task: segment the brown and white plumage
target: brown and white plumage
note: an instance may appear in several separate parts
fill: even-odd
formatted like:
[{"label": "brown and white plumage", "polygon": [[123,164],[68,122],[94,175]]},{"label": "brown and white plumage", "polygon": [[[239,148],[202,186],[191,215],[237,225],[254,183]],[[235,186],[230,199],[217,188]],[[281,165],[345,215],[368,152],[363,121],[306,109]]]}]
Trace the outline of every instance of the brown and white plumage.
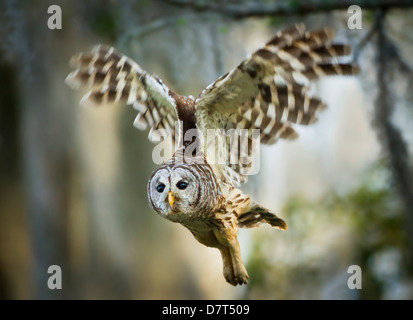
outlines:
[{"label": "brown and white plumage", "polygon": [[[323,108],[324,104],[316,98],[308,95],[309,81],[325,75],[341,75],[352,74],[357,71],[354,66],[337,62],[336,58],[350,53],[350,48],[345,45],[332,43],[334,33],[332,29],[326,29],[314,31],[305,31],[304,24],[297,24],[293,28],[278,32],[264,47],[255,52],[234,69],[213,83],[200,94],[196,101],[196,116],[200,126],[200,130],[204,132],[210,128],[221,128],[260,129],[261,144],[273,144],[279,139],[294,139],[298,136],[292,124],[309,125],[317,120],[317,112]],[[224,176],[230,183],[237,184],[245,181],[246,176],[243,172],[243,166],[238,167],[221,166],[220,170],[224,172]]]},{"label": "brown and white plumage", "polygon": [[[310,124],[316,121],[318,111],[325,107],[321,101],[308,93],[311,80],[328,75],[349,75],[358,71],[351,64],[341,63],[337,58],[348,54],[351,50],[347,45],[333,43],[334,32],[327,28],[315,31],[306,31],[304,25],[298,24],[291,28],[279,32],[262,48],[256,51],[239,65],[207,87],[196,99],[179,95],[168,88],[157,76],[148,74],[137,64],[111,47],[99,46],[94,48],[91,53],[77,55],[71,61],[72,66],[77,69],[68,76],[67,83],[74,88],[89,87],[90,91],[81,100],[98,104],[125,102],[140,111],[134,123],[138,129],[150,128],[149,138],[154,138],[160,128],[171,134],[171,142],[176,144],[176,153],[152,174],[148,184],[148,196],[150,204],[162,217],[181,224],[188,228],[199,242],[219,249],[222,256],[226,281],[234,285],[247,283],[248,275],[242,262],[237,237],[237,227],[254,227],[264,222],[281,229],[286,229],[286,223],[269,210],[252,201],[250,197],[239,190],[236,186],[245,181],[253,165],[252,158],[257,148],[254,142],[259,141],[264,144],[273,144],[279,139],[294,139],[298,136],[293,126]],[[193,129],[197,130],[194,139],[187,141],[180,141]],[[209,129],[215,130],[218,140],[206,138]],[[194,154],[189,147],[195,142],[199,152]],[[244,129],[244,139],[237,140],[241,129]],[[176,128],[180,132],[178,141],[174,140]],[[174,125],[179,120],[179,126]]]},{"label": "brown and white plumage", "polygon": [[149,139],[152,140],[155,130],[164,129],[171,133],[171,137],[175,138],[175,124],[178,119],[175,110],[176,106],[176,102],[170,95],[170,89],[155,75],[152,76],[148,74],[137,64],[134,61],[122,54],[112,47],[98,45],[92,49],[91,53],[81,53],[71,58],[70,65],[77,70],[67,76],[66,83],[73,88],[77,89],[82,87],[91,88],[83,97],[81,102],[85,104],[90,103],[97,105],[102,105],[122,102],[132,106],[139,112],[134,122],[134,126],[141,130],[145,130],[150,127]]}]

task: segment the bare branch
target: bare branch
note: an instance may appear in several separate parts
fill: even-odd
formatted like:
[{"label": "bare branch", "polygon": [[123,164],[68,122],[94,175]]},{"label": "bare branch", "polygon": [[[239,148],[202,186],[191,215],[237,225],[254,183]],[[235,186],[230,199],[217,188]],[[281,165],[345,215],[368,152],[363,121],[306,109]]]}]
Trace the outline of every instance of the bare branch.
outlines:
[{"label": "bare branch", "polygon": [[178,23],[183,18],[179,17],[170,17],[168,18],[162,18],[153,21],[147,24],[127,31],[122,35],[118,41],[118,47],[122,47],[131,39],[138,40],[152,33],[160,30],[167,27]]},{"label": "bare branch", "polygon": [[354,49],[353,52],[353,63],[355,63],[357,62],[360,55],[365,46],[370,42],[377,30],[376,26],[374,25],[369,31],[361,40]]},{"label": "bare branch", "polygon": [[[354,1],[346,0],[337,0],[333,1],[317,0],[293,1],[279,1],[264,5],[262,4],[223,4],[212,1],[175,0],[157,0],[159,1],[183,8],[183,7],[190,8],[196,11],[208,11],[217,12],[236,19],[250,17],[261,17],[279,15],[301,14],[345,9],[354,4]],[[382,0],[378,1],[364,0],[360,0],[356,2],[362,9],[383,9],[400,8],[413,7],[413,0]]]},{"label": "bare branch", "polygon": [[376,16],[376,25],[378,37],[377,42],[377,55],[376,59],[377,67],[377,78],[378,94],[376,98],[374,119],[373,123],[378,135],[378,139],[380,142],[388,160],[390,170],[391,170],[397,193],[402,203],[406,221],[406,231],[410,249],[407,253],[407,257],[410,270],[413,265],[413,234],[413,193],[412,172],[410,167],[409,152],[405,141],[400,131],[392,122],[392,115],[394,107],[394,102],[392,97],[391,82],[389,76],[393,70],[389,66],[389,62],[398,59],[397,51],[394,46],[385,35],[383,23],[385,11],[379,10]]}]

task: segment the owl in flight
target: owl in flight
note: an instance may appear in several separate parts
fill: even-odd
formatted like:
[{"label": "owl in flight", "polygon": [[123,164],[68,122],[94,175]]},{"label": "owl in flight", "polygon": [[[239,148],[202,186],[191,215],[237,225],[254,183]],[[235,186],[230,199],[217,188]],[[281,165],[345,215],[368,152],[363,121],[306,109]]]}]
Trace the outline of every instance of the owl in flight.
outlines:
[{"label": "owl in flight", "polygon": [[[295,139],[297,135],[293,125],[307,125],[315,122],[318,111],[324,108],[324,103],[309,94],[311,80],[330,75],[350,75],[357,72],[356,67],[347,63],[341,63],[338,58],[349,54],[350,46],[333,43],[334,31],[330,29],[307,31],[302,23],[293,27],[279,32],[260,49],[253,53],[235,68],[215,81],[199,94],[197,98],[182,96],[174,92],[155,75],[150,75],[132,60],[111,47],[97,46],[89,53],[81,53],[71,58],[71,64],[75,69],[65,80],[74,89],[85,87],[91,90],[81,99],[96,104],[125,103],[140,111],[133,124],[140,129],[150,128],[149,139],[154,139],[161,132],[169,133],[170,141],[174,148],[173,156],[152,173],[147,187],[150,206],[162,217],[185,226],[199,242],[207,246],[218,248],[222,256],[224,278],[232,285],[248,283],[248,274],[241,259],[240,248],[237,238],[238,227],[250,228],[265,223],[279,229],[287,229],[285,221],[244,194],[237,187],[246,180],[253,163],[252,158],[257,149],[256,141],[265,144],[273,144],[279,139]],[[214,133],[214,139],[204,138],[211,128]],[[216,161],[217,155],[222,161]]]}]

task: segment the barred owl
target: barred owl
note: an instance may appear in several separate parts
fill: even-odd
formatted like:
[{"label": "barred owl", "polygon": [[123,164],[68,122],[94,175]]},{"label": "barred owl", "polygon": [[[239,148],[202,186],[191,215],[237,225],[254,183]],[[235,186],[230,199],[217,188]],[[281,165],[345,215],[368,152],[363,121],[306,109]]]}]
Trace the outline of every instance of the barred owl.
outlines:
[{"label": "barred owl", "polygon": [[[297,135],[293,125],[307,125],[316,121],[318,111],[324,108],[324,103],[309,94],[311,80],[328,75],[350,75],[356,73],[356,66],[341,62],[338,58],[349,54],[350,48],[346,45],[333,43],[334,31],[328,28],[307,32],[303,24],[298,24],[293,27],[279,32],[260,49],[253,53],[235,68],[215,81],[199,94],[197,98],[181,96],[170,89],[155,75],[149,75],[136,63],[111,47],[96,46],[91,53],[83,53],[73,57],[71,63],[75,70],[65,79],[72,88],[89,87],[90,91],[81,100],[101,104],[122,102],[132,106],[139,111],[134,123],[136,127],[143,130],[150,127],[149,138],[153,138],[161,129],[169,133],[175,152],[171,158],[154,171],[148,182],[147,189],[150,206],[162,217],[185,226],[199,242],[207,246],[218,248],[222,256],[224,278],[232,285],[248,283],[248,274],[241,259],[240,248],[237,238],[238,227],[250,228],[265,223],[279,229],[286,229],[286,222],[275,214],[254,201],[238,189],[239,185],[245,182],[253,161],[240,161],[243,156],[250,160],[258,148],[253,146],[253,131],[258,132],[258,141],[263,144],[273,144],[279,139],[295,139]],[[234,139],[226,133],[232,129],[234,133],[242,129],[247,131],[246,138],[234,144]],[[205,133],[211,129],[216,130],[219,139],[205,139]],[[218,153],[225,161],[213,161]],[[196,131],[188,139],[184,139],[192,129]]]}]

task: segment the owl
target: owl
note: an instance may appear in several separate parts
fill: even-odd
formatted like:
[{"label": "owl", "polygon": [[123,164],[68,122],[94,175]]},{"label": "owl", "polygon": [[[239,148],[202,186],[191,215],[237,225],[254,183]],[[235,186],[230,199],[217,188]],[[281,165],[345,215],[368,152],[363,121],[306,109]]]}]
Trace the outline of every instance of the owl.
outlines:
[{"label": "owl", "polygon": [[[153,140],[163,132],[169,134],[168,138],[174,151],[173,156],[153,172],[147,185],[149,204],[161,217],[180,224],[187,228],[201,244],[219,249],[222,257],[224,277],[228,283],[234,285],[248,284],[248,274],[241,257],[237,233],[238,228],[249,228],[265,224],[285,231],[287,223],[270,210],[255,202],[238,188],[245,182],[253,167],[254,157],[260,144],[271,145],[279,139],[291,140],[298,137],[294,125],[308,125],[315,122],[319,111],[325,107],[322,101],[310,94],[312,81],[324,76],[335,75],[353,75],[358,69],[350,63],[343,63],[340,58],[350,53],[350,46],[333,42],[334,32],[329,28],[307,31],[303,24],[297,24],[290,28],[279,32],[261,48],[254,52],[231,71],[222,76],[210,85],[195,98],[180,95],[171,90],[158,76],[149,74],[132,60],[111,47],[99,45],[89,53],[81,53],[71,58],[71,64],[75,70],[67,76],[66,82],[73,88],[89,88],[82,101],[96,104],[125,103],[139,111],[133,125],[142,130],[150,128],[149,139]],[[213,139],[206,138],[206,133],[212,130],[215,134]]]}]

